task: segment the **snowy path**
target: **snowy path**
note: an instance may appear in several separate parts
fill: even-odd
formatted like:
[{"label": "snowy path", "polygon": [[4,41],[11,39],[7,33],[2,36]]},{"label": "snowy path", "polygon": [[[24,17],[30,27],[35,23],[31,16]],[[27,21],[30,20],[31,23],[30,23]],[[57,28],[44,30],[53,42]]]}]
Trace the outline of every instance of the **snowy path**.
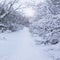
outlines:
[{"label": "snowy path", "polygon": [[[42,50],[43,50],[35,46],[34,44],[34,41],[33,38],[31,37],[31,34],[29,32],[28,28],[25,28],[22,31],[19,31],[14,33],[9,33],[9,34],[2,34],[0,35],[1,39],[0,39],[0,60],[48,60],[48,59],[51,60],[51,59],[49,59],[49,57],[47,56],[47,53]],[[2,39],[2,37],[6,37]],[[7,40],[3,40],[3,39],[7,39]],[[2,40],[1,39],[2,39]]]}]

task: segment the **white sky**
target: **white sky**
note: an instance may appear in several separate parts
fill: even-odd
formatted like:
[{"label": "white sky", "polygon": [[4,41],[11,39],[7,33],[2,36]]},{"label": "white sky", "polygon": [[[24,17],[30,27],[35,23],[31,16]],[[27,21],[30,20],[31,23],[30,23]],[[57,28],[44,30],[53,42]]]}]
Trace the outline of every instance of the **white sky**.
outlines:
[{"label": "white sky", "polygon": [[[32,7],[33,6],[28,6],[31,5],[36,5],[40,3],[45,2],[45,0],[19,0],[18,4],[15,5],[15,9],[18,5],[19,4],[21,4],[22,8],[19,10],[23,9],[25,10],[23,10],[26,16],[32,16],[36,13],[35,12]],[[29,9],[29,7],[30,7],[30,8]]]},{"label": "white sky", "polygon": [[[19,0],[19,4],[25,5],[28,4],[35,4],[36,5],[40,3],[41,2],[45,2],[45,0]],[[20,2],[21,2],[21,3],[20,4]]]},{"label": "white sky", "polygon": [[[31,3],[34,4],[32,3],[37,4],[41,2],[44,2],[46,0],[16,0],[19,1],[19,4],[26,4]],[[12,0],[6,0],[7,2],[10,1],[14,1]],[[4,1],[5,0],[0,0],[0,1]]]},{"label": "white sky", "polygon": [[[32,6],[33,5],[36,5],[40,3],[45,2],[45,0],[17,0],[18,2],[13,6],[15,10],[15,8],[16,8],[20,5],[21,5],[19,10],[17,10],[23,12],[24,15],[28,17],[34,17],[32,16],[36,15],[36,11],[35,10]],[[10,1],[15,1],[13,0],[6,0],[7,2]],[[5,0],[0,0],[0,1],[4,1]],[[31,6],[29,6],[30,4]]]}]

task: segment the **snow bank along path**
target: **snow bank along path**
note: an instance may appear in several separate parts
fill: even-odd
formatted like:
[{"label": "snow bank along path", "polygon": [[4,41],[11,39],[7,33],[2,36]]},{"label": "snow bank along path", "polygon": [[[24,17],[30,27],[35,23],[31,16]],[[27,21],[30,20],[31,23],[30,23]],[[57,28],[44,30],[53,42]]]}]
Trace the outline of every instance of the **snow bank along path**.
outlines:
[{"label": "snow bank along path", "polygon": [[24,29],[16,32],[10,33],[7,34],[7,33],[0,34],[0,60],[53,60],[48,58],[50,57],[46,55],[48,54],[42,50],[42,49],[37,47],[34,45],[34,41],[30,33],[28,28],[25,27]]}]

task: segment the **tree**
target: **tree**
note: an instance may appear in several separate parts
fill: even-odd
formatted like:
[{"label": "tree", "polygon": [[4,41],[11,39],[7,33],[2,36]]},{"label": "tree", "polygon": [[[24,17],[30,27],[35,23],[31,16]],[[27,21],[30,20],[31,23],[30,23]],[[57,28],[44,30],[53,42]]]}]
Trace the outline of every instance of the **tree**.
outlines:
[{"label": "tree", "polygon": [[[36,21],[32,22],[31,26],[30,26],[30,31],[33,34],[33,36],[38,37],[36,40],[38,40],[36,42],[38,41],[40,44],[45,44],[46,45],[46,44],[52,44],[53,45],[56,44],[60,42],[60,24],[59,23],[60,22],[60,19],[59,16],[60,16],[60,14],[59,14],[59,10],[56,9],[57,10],[57,12],[56,11],[54,11],[55,10],[55,5],[53,5],[52,1],[50,0],[49,1],[46,1],[46,4],[43,4],[41,5],[41,4],[38,7],[37,11],[38,11],[38,15],[39,15],[39,17],[41,17],[41,18],[37,18]],[[54,8],[50,8],[50,6]],[[55,3],[54,4],[56,3],[55,0],[54,0]],[[59,1],[59,0],[56,0],[56,1]],[[42,9],[42,11],[40,11]],[[47,6],[48,3],[48,6]],[[41,39],[42,36],[42,39]],[[42,7],[40,8],[40,7]],[[53,10],[51,11],[51,10]],[[57,3],[58,4],[58,3]],[[59,8],[58,9],[59,9]],[[46,9],[47,9],[47,10]],[[44,12],[44,13],[43,13]],[[43,13],[43,14],[42,14]],[[37,44],[38,44],[38,43]]]},{"label": "tree", "polygon": [[60,14],[60,0],[47,0],[49,7],[50,12],[55,15]]},{"label": "tree", "polygon": [[20,5],[16,8],[15,9],[13,8],[16,2],[18,4],[17,0],[12,1],[10,0],[7,4],[7,2],[8,1],[4,0],[2,4],[0,2],[0,24],[6,27],[7,28],[1,27],[4,28],[3,31],[4,29],[7,30],[15,31],[19,28],[23,26],[22,25],[27,21],[23,22],[25,19],[25,17],[24,17],[16,10],[20,9],[21,5]]}]

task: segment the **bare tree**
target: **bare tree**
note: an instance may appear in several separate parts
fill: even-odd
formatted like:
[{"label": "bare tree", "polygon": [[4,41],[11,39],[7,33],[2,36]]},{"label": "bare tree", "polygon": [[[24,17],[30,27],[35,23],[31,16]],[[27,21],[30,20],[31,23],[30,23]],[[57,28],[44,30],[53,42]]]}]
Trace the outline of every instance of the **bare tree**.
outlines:
[{"label": "bare tree", "polygon": [[[0,26],[0,27],[4,28],[5,25],[5,28],[11,29],[10,30],[16,29],[18,25],[18,24],[21,24],[23,19],[24,20],[24,18],[22,17],[22,15],[16,11],[16,10],[20,9],[21,5],[18,6],[17,8],[15,8],[15,9],[13,8],[15,4],[15,3],[18,3],[18,1],[17,0],[14,0],[14,1],[10,1],[8,3],[6,3],[7,2],[7,0],[5,0],[0,3],[0,25],[3,25],[3,26]],[[3,3],[2,2],[3,2]],[[1,4],[2,3],[2,4]],[[5,30],[6,30],[6,29]]]},{"label": "bare tree", "polygon": [[[13,5],[16,3],[16,0],[13,1],[9,1],[8,4],[6,4],[6,0],[3,3],[1,7],[2,8],[1,13],[3,13],[3,14],[0,15],[0,19],[4,18],[5,16],[7,16],[8,14],[11,13],[12,10],[11,9],[13,8]],[[6,8],[7,11],[4,12],[4,14],[3,12],[5,7],[8,7]],[[19,7],[16,8],[16,11],[21,6],[19,5]],[[3,8],[2,7],[3,7]]]}]

